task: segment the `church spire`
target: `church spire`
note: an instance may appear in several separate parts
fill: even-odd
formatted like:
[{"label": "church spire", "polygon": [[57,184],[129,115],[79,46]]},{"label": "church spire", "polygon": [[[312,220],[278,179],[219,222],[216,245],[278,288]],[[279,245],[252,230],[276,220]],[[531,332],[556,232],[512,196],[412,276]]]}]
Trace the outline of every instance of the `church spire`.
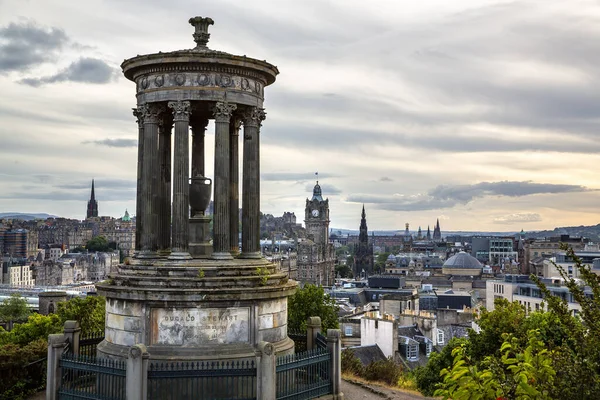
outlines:
[{"label": "church spire", "polygon": [[95,191],[94,178],[92,181],[90,200],[88,201],[87,208],[86,218],[98,217],[98,204],[95,198]]}]

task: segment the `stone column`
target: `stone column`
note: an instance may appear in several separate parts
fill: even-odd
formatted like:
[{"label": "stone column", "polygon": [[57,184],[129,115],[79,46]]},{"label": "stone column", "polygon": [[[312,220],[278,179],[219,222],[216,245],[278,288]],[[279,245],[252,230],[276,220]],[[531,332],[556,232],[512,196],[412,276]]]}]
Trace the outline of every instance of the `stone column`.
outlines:
[{"label": "stone column", "polygon": [[307,350],[312,350],[316,348],[316,344],[317,334],[321,333],[322,323],[321,318],[317,316],[313,317],[309,317],[307,320]]},{"label": "stone column", "polygon": [[276,359],[274,345],[263,341],[258,344],[256,352],[257,378],[257,399],[266,400],[276,400],[276,395],[277,391],[276,384]]},{"label": "stone column", "polygon": [[146,346],[142,344],[136,344],[129,349],[128,356],[126,363],[126,400],[147,400],[147,374],[149,354],[147,351]]},{"label": "stone column", "polygon": [[50,400],[54,400],[58,399],[58,390],[60,387],[62,377],[60,364],[60,360],[64,350],[65,342],[65,338],[63,334],[51,334],[48,338],[47,369],[46,392],[46,399]]},{"label": "stone column", "polygon": [[[191,169],[191,177],[205,176],[205,133],[209,120],[207,119],[202,119],[191,122],[192,134],[192,146]],[[192,210],[191,215],[193,216],[199,212],[205,213],[206,210]]]},{"label": "stone column", "polygon": [[70,350],[72,354],[79,355],[79,348],[81,329],[78,322],[73,320],[67,320],[64,324],[63,331],[65,339],[69,341]]},{"label": "stone column", "polygon": [[241,120],[235,117],[230,120],[230,206],[230,229],[229,233],[230,239],[230,252],[235,255],[239,254],[239,131],[241,124]]},{"label": "stone column", "polygon": [[143,127],[144,123],[143,117],[143,113],[139,108],[133,108],[133,114],[136,118],[136,122],[138,125],[138,151],[137,174],[136,204],[136,221],[135,244],[135,248],[136,252],[141,249],[140,240],[143,230],[143,225],[142,221],[143,217],[142,203],[142,176],[143,158],[144,150],[143,145],[144,131]]},{"label": "stone column", "polygon": [[171,131],[172,123],[171,118],[166,115],[161,120],[159,126],[159,132],[158,147],[160,167],[160,183],[159,199],[160,203],[159,212],[159,226],[158,230],[159,240],[159,252],[166,255],[170,252],[171,244]]},{"label": "stone column", "polygon": [[263,108],[252,107],[244,113],[243,119],[244,125],[243,173],[242,216],[242,258],[261,258],[260,245],[260,164],[259,141],[259,130],[261,123],[265,118],[265,113]]},{"label": "stone column", "polygon": [[144,127],[143,144],[141,195],[142,221],[143,229],[140,235],[140,250],[138,254],[138,258],[153,258],[157,257],[158,244],[158,229],[159,183],[160,166],[158,152],[158,127],[163,107],[159,104],[151,103],[149,104],[143,104],[138,108],[143,114]]},{"label": "stone column", "polygon": [[215,259],[231,259],[229,233],[230,200],[229,191],[230,186],[229,139],[230,134],[229,129],[231,114],[236,110],[237,105],[224,102],[217,102],[214,108],[215,126],[215,157],[214,180],[214,208],[213,231],[213,252],[212,257]]},{"label": "stone column", "polygon": [[330,366],[330,376],[332,384],[332,391],[333,399],[343,399],[344,396],[341,390],[341,382],[342,378],[341,373],[341,330],[337,329],[327,329],[327,346],[331,357]]},{"label": "stone column", "polygon": [[168,103],[169,108],[173,109],[173,115],[175,127],[174,146],[173,197],[172,252],[169,259],[191,259],[188,249],[189,249],[189,131],[190,101],[173,101]]}]

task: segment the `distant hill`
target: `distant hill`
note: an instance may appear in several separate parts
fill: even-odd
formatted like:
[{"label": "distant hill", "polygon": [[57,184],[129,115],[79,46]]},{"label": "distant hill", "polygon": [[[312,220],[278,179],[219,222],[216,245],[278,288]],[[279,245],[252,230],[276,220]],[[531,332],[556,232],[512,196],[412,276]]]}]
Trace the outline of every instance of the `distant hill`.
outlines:
[{"label": "distant hill", "polygon": [[31,220],[38,219],[57,218],[57,216],[44,213],[28,213],[10,212],[5,213],[0,213],[0,219],[12,219]]},{"label": "distant hill", "polygon": [[[600,242],[600,224],[596,225],[586,226],[557,227],[552,230],[534,231],[525,232],[526,238],[535,238],[554,237],[562,235],[569,235],[572,237],[584,237],[588,238],[594,242]],[[446,237],[450,235],[471,236],[512,236],[518,233],[517,231],[502,232],[468,231],[442,231],[442,236]],[[358,235],[358,230],[340,229],[332,228],[332,233],[344,236],[349,235]],[[397,230],[379,231],[375,230],[375,235],[387,235],[402,234],[404,230]],[[412,235],[416,235],[416,232],[411,230]],[[370,236],[374,231],[369,231]]]}]

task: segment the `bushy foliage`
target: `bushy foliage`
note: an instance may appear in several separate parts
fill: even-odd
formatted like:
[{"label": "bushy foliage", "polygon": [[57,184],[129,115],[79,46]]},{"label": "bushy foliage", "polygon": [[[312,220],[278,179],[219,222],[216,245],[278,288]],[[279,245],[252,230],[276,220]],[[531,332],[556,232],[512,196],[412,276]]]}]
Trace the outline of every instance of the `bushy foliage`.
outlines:
[{"label": "bushy foliage", "polygon": [[395,363],[393,359],[390,356],[388,359],[371,362],[364,370],[363,376],[366,380],[373,381],[380,381],[392,386],[396,386],[402,373],[402,369],[399,365]]},{"label": "bushy foliage", "polygon": [[63,322],[58,315],[52,314],[46,316],[38,314],[33,314],[28,318],[27,322],[20,324],[15,324],[13,328],[10,332],[3,330],[0,331],[0,346],[9,344],[19,346],[26,346],[30,343],[41,339],[46,341],[50,334],[58,333],[62,332],[63,326]]},{"label": "bushy foliage", "polygon": [[105,323],[105,298],[98,296],[88,296],[83,298],[73,298],[66,302],[59,303],[57,309],[57,313],[63,323],[68,320],[77,320],[82,330],[80,334],[85,335],[104,331]]},{"label": "bushy foliage", "polygon": [[0,321],[4,322],[15,321],[22,321],[26,320],[31,313],[26,301],[27,300],[17,293],[13,293],[10,297],[4,300],[0,305]]},{"label": "bushy foliage", "polygon": [[317,316],[321,318],[322,327],[323,333],[328,329],[336,329],[339,327],[338,316],[338,307],[330,296],[325,294],[323,287],[307,284],[302,288],[297,290],[294,295],[288,299],[288,329],[292,332],[304,332],[306,329],[306,322],[309,317]]},{"label": "bushy foliage", "polygon": [[362,376],[364,372],[364,367],[359,359],[355,356],[354,352],[350,349],[346,348],[341,353],[341,369],[343,373],[347,373],[358,376]]},{"label": "bushy foliage", "polygon": [[31,394],[39,390],[45,386],[46,370],[45,360],[43,360],[47,353],[47,341],[43,339],[38,339],[23,346],[15,344],[7,344],[0,347],[0,373],[2,377],[0,380],[0,399],[13,399],[18,400],[25,399]]},{"label": "bushy foliage", "polygon": [[445,399],[461,400],[494,399],[502,398],[520,400],[547,400],[552,399],[553,384],[556,373],[552,365],[551,353],[540,338],[540,332],[532,329],[528,334],[528,343],[526,348],[522,348],[519,344],[520,340],[509,334],[504,334],[504,341],[500,349],[501,356],[487,356],[479,366],[467,354],[466,346],[462,345],[455,348],[452,352],[454,359],[452,368],[442,370],[441,374],[444,379],[439,389],[435,391],[434,396],[441,396]]},{"label": "bushy foliage", "polygon": [[419,367],[414,370],[413,373],[417,386],[418,390],[426,396],[432,396],[436,390],[436,386],[444,380],[439,373],[443,370],[452,367],[454,358],[451,352],[457,347],[467,345],[467,339],[461,338],[453,338],[448,343],[439,353],[435,352],[431,354],[427,363],[424,367]]}]

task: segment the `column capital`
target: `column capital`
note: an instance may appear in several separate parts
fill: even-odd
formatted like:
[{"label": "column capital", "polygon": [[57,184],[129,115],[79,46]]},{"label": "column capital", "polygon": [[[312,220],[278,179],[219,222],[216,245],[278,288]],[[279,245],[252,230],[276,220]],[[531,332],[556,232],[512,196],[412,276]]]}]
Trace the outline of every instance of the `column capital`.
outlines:
[{"label": "column capital", "polygon": [[138,123],[138,125],[143,125],[144,123],[144,118],[143,109],[141,105],[140,105],[135,108],[132,108],[133,115],[136,119],[136,123]]},{"label": "column capital", "polygon": [[184,101],[178,100],[180,101],[172,101],[168,102],[168,107],[172,109],[173,116],[175,121],[180,120],[189,121],[189,117],[191,113],[191,103],[188,101]]},{"label": "column capital", "polygon": [[266,113],[263,108],[256,107],[252,107],[248,109],[243,113],[243,121],[246,126],[253,126],[260,127],[262,122],[266,119]]},{"label": "column capital", "polygon": [[141,114],[143,119],[143,123],[158,124],[160,121],[160,114],[164,111],[164,107],[159,104],[151,103],[145,103],[138,106],[138,110]]},{"label": "column capital", "polygon": [[233,115],[233,111],[237,110],[237,105],[226,102],[217,102],[213,109],[214,117],[217,122],[229,122],[232,115]]}]

